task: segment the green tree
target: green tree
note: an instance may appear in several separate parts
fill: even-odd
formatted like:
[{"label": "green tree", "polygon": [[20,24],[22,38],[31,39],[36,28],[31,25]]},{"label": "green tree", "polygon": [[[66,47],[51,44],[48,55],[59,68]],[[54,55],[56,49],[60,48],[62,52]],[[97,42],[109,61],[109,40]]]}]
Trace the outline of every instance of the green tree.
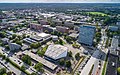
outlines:
[{"label": "green tree", "polygon": [[18,36],[15,34],[14,34],[12,35],[12,39],[14,39]]},{"label": "green tree", "polygon": [[45,52],[43,50],[39,50],[38,49],[37,54],[42,57],[42,55],[43,57]]},{"label": "green tree", "polygon": [[31,65],[31,57],[27,55],[25,55],[22,57],[22,61],[29,65]]},{"label": "green tree", "polygon": [[39,56],[44,56],[45,53],[48,47],[48,45],[46,45],[46,46],[41,49],[43,50],[38,50],[37,53]]},{"label": "green tree", "polygon": [[34,72],[29,75],[38,75],[38,74]]},{"label": "green tree", "polygon": [[12,75],[12,72],[10,71],[11,72],[7,72],[7,75]]},{"label": "green tree", "polygon": [[67,68],[70,68],[71,66],[71,62],[70,61],[66,61],[65,63]]},{"label": "green tree", "polygon": [[118,67],[117,70],[118,75],[120,75],[120,67]]},{"label": "green tree", "polygon": [[26,38],[26,34],[23,34],[22,37],[23,39]]},{"label": "green tree", "polygon": [[32,48],[36,48],[35,49],[41,46],[42,45],[38,42],[36,43],[34,43],[30,44],[31,49]]},{"label": "green tree", "polygon": [[3,38],[7,35],[6,34],[5,32],[0,32],[0,37]]},{"label": "green tree", "polygon": [[7,45],[4,46],[6,47],[4,48],[9,49],[9,46]]},{"label": "green tree", "polygon": [[21,67],[22,70],[25,70],[25,66],[23,64]]},{"label": "green tree", "polygon": [[72,57],[72,52],[70,50],[68,53],[69,58],[70,57]]},{"label": "green tree", "polygon": [[60,59],[59,63],[62,67],[65,63],[65,60],[64,59]]},{"label": "green tree", "polygon": [[101,37],[101,32],[97,32],[96,35],[96,37]]},{"label": "green tree", "polygon": [[22,42],[20,41],[16,41],[16,44],[18,44],[22,46]]},{"label": "green tree", "polygon": [[1,68],[0,71],[0,75],[6,74],[6,69],[5,68]]},{"label": "green tree", "polygon": [[76,61],[77,59],[78,61],[80,57],[80,53],[79,53],[75,54]]},{"label": "green tree", "polygon": [[43,65],[42,63],[37,63],[34,68],[38,71],[43,72],[44,72]]},{"label": "green tree", "polygon": [[65,36],[67,37],[64,37],[68,43],[72,43],[73,39],[69,36]]}]

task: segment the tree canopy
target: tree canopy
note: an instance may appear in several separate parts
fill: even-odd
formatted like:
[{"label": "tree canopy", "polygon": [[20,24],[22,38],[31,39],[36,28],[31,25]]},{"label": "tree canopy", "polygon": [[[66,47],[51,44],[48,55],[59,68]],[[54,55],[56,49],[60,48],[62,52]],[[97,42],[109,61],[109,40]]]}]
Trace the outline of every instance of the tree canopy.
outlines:
[{"label": "tree canopy", "polygon": [[25,55],[22,57],[22,61],[29,65],[31,65],[31,57],[27,55]]}]

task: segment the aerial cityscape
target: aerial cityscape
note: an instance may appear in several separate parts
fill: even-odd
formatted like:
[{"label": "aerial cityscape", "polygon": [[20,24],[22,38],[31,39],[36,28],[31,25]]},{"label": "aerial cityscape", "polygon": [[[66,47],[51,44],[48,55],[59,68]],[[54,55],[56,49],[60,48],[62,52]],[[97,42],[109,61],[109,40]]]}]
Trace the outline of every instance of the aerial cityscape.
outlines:
[{"label": "aerial cityscape", "polygon": [[120,1],[118,0],[62,0],[4,0],[0,1],[0,75],[120,75]]}]

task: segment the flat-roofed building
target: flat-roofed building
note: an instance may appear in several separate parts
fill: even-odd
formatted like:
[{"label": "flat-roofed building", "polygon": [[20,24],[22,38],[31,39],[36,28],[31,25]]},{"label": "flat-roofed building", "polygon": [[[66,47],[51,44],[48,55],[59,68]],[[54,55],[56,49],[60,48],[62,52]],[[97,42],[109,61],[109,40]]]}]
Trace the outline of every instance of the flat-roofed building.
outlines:
[{"label": "flat-roofed building", "polygon": [[46,25],[49,24],[47,20],[39,20],[38,22],[42,25]]},{"label": "flat-roofed building", "polygon": [[53,23],[58,26],[62,25],[62,21],[58,20],[52,20]]},{"label": "flat-roofed building", "polygon": [[63,33],[69,33],[69,28],[68,27],[56,26],[56,30]]},{"label": "flat-roofed building", "polygon": [[109,26],[109,30],[112,31],[118,31],[118,27],[116,26]]},{"label": "flat-roofed building", "polygon": [[8,44],[9,40],[8,38],[4,38],[2,39],[1,40],[3,44]]},{"label": "flat-roofed building", "polygon": [[52,36],[52,40],[54,41],[58,41],[58,36]]},{"label": "flat-roofed building", "polygon": [[118,51],[117,50],[119,42],[119,40],[118,42],[119,36],[114,36],[112,39],[110,50],[110,53],[114,55],[118,55]]},{"label": "flat-roofed building", "polygon": [[46,52],[45,53],[45,57],[46,55],[47,59],[52,60],[58,60],[58,59],[66,57],[67,55],[68,48],[64,46],[60,45],[49,45]]},{"label": "flat-roofed building", "polygon": [[40,36],[40,37],[45,39],[46,38],[51,37],[51,35],[49,34],[43,33],[39,33],[38,36]]},{"label": "flat-roofed building", "polygon": [[17,50],[21,49],[21,46],[15,43],[8,43],[10,50]]},{"label": "flat-roofed building", "polygon": [[57,64],[56,66],[55,64],[48,61],[49,60],[44,59],[37,55],[29,51],[24,51],[23,54],[28,55],[34,60],[41,63],[45,66],[52,70],[55,70],[57,68]]},{"label": "flat-roofed building", "polygon": [[72,28],[73,27],[74,29],[74,23],[70,21],[65,21],[64,24],[64,26]]},{"label": "flat-roofed building", "polygon": [[38,42],[29,38],[25,38],[24,40],[23,38],[23,41],[29,44],[35,43]]},{"label": "flat-roofed building", "polygon": [[45,32],[50,33],[55,31],[57,29],[49,26],[51,25],[43,25],[43,32]]},{"label": "flat-roofed building", "polygon": [[38,42],[43,43],[44,43],[50,40],[51,39],[51,35],[50,34],[42,33],[38,33],[38,34],[30,36],[30,38],[26,38],[22,40],[29,44]]},{"label": "flat-roofed building", "polygon": [[42,29],[42,25],[41,24],[31,23],[30,25],[30,29],[35,29],[33,30],[40,31],[41,33]]},{"label": "flat-roofed building", "polygon": [[119,20],[116,24],[120,30],[120,22]]},{"label": "flat-roofed building", "polygon": [[90,46],[93,45],[93,42],[96,28],[94,26],[90,26],[86,25],[84,26],[80,26],[80,29],[78,41],[80,43],[85,44]]}]

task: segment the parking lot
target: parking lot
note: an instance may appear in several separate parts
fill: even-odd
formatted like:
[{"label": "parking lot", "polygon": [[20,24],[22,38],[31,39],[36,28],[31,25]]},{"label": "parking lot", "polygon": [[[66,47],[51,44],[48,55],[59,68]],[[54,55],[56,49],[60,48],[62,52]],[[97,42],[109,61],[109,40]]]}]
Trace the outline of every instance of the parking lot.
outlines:
[{"label": "parking lot", "polygon": [[75,74],[74,75],[78,74],[76,73],[81,73],[82,70],[90,58],[90,56],[87,56],[84,60],[79,66],[75,72]]}]

